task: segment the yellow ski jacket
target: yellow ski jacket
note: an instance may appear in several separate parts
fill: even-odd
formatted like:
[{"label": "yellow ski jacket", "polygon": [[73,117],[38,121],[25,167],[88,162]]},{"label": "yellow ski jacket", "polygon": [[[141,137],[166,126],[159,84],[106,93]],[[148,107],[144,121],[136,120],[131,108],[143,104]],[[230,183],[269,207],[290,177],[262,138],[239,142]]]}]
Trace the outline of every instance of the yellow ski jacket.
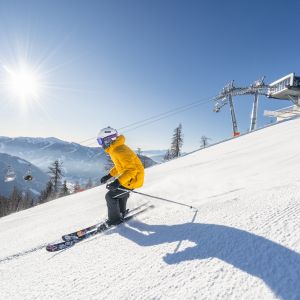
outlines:
[{"label": "yellow ski jacket", "polygon": [[121,135],[117,137],[117,138],[105,151],[109,154],[115,166],[110,170],[110,175],[114,177],[118,177],[120,184],[124,187],[129,189],[133,189],[138,188],[142,186],[144,181],[144,168],[139,158],[129,147],[125,145],[125,136]]}]

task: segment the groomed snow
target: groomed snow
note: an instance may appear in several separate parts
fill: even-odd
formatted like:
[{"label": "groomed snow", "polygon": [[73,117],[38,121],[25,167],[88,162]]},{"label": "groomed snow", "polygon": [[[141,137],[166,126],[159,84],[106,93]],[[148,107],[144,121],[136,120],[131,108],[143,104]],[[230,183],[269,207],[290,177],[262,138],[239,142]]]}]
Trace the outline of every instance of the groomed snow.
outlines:
[{"label": "groomed snow", "polygon": [[[0,219],[0,299],[277,299],[300,299],[300,161],[299,157],[300,143],[300,119],[279,124],[217,145],[147,170],[145,186],[140,191],[198,207],[198,213],[188,208],[154,200],[155,209],[103,235],[96,236],[60,253],[46,253],[45,244],[59,239],[61,235],[98,221],[106,216],[105,191],[104,186],[70,196],[18,213]],[[150,200],[138,195],[132,195],[129,202],[131,207]]]}]

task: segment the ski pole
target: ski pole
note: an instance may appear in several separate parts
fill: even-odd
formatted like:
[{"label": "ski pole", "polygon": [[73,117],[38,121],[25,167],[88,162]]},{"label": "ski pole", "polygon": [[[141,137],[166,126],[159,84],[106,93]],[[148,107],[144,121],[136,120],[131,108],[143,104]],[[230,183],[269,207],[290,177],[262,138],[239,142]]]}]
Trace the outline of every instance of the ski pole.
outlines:
[{"label": "ski pole", "polygon": [[[119,197],[124,195],[131,192],[129,191],[131,190],[126,190],[127,191],[124,190],[122,191],[126,191],[125,192],[117,195],[112,198],[119,198]],[[122,189],[117,188],[120,190]]]},{"label": "ski pole", "polygon": [[[179,202],[167,199],[155,196],[143,193],[132,190],[129,191],[130,192],[138,194],[152,198],[167,202],[168,202],[179,205],[188,207],[197,211],[198,211],[198,209],[190,205],[189,205]],[[128,191],[129,190],[125,190],[127,189],[118,188],[118,190],[124,191]]]}]

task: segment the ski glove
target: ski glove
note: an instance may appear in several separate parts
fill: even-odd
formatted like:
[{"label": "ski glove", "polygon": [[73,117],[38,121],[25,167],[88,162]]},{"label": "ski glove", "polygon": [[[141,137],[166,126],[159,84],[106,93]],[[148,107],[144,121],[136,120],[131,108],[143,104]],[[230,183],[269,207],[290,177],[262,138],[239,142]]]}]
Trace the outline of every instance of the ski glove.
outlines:
[{"label": "ski glove", "polygon": [[116,180],[111,183],[109,183],[106,187],[107,189],[111,191],[116,191],[120,186],[120,184],[117,178]]},{"label": "ski glove", "polygon": [[100,181],[102,185],[103,184],[106,183],[112,176],[110,174],[106,174],[108,175],[103,176]]}]

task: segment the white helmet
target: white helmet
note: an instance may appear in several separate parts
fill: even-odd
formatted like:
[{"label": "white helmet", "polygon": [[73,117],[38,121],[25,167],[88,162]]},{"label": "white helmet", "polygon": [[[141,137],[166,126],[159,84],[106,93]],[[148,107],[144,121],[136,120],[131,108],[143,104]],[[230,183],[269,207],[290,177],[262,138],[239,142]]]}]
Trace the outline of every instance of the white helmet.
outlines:
[{"label": "white helmet", "polygon": [[97,137],[97,140],[100,146],[106,148],[110,145],[112,141],[116,140],[117,136],[118,138],[118,133],[116,129],[114,129],[109,126],[107,127],[102,129],[99,133]]}]

